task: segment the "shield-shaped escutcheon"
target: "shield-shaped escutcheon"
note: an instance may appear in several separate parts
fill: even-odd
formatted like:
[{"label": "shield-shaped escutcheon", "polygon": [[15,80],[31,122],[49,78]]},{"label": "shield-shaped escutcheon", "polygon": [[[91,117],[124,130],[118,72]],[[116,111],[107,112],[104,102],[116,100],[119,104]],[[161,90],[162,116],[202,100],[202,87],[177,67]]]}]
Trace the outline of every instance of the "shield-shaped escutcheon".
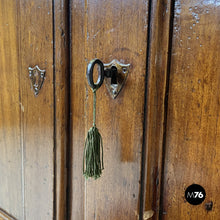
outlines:
[{"label": "shield-shaped escutcheon", "polygon": [[31,87],[34,92],[34,94],[36,97],[39,93],[43,85],[45,78],[45,70],[41,70],[36,64],[36,66],[32,68],[30,67],[28,68],[29,72],[29,77],[31,81]]},{"label": "shield-shaped escutcheon", "polygon": [[104,68],[107,69],[111,69],[112,67],[116,67],[117,69],[117,74],[116,81],[118,82],[112,83],[112,79],[110,78],[105,77],[105,84],[110,95],[114,100],[117,96],[118,96],[124,85],[128,76],[130,65],[131,64],[123,64],[118,61],[118,60],[115,59],[110,62],[111,63],[105,64],[104,63]]}]

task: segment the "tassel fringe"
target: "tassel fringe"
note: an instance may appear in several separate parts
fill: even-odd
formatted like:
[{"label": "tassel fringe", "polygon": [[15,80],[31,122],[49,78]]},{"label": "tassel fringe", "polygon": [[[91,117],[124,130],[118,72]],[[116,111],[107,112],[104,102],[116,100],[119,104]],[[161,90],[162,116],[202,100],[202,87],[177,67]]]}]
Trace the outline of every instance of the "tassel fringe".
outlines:
[{"label": "tassel fringe", "polygon": [[100,177],[104,168],[103,159],[103,147],[102,138],[96,126],[94,126],[89,129],[85,143],[84,153],[83,160],[83,174],[87,179],[90,177],[96,179]]}]

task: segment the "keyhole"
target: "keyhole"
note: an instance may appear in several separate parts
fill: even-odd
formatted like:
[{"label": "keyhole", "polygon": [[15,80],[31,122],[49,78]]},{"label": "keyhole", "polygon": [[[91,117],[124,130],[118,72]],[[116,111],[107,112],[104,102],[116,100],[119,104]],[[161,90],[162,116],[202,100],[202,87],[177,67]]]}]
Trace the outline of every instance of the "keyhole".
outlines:
[{"label": "keyhole", "polygon": [[112,73],[111,77],[112,75],[111,80],[111,84],[117,84],[117,68],[114,66],[112,66],[111,69],[111,75]]}]

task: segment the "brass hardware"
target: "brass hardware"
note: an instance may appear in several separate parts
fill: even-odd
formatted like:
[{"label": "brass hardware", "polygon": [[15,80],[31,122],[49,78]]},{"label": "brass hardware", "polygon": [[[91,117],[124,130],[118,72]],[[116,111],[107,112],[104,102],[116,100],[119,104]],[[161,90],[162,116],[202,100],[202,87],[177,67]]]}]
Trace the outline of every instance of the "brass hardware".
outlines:
[{"label": "brass hardware", "polygon": [[47,71],[43,70],[41,70],[36,64],[36,66],[32,68],[30,67],[28,68],[29,72],[29,77],[31,81],[31,88],[33,89],[35,97],[36,96],[37,96],[43,85],[45,77],[45,72]]},{"label": "brass hardware", "polygon": [[104,64],[104,70],[108,72],[110,69],[112,72],[112,73],[111,77],[105,77],[105,79],[104,81],[108,91],[109,92],[111,97],[114,99],[118,96],[124,85],[128,76],[130,65],[131,64],[123,64],[118,61],[119,60],[114,59],[109,63],[108,64]]},{"label": "brass hardware", "polygon": [[[123,64],[119,62],[119,61],[115,59],[111,62],[107,64],[103,64],[99,59],[94,59],[88,64],[87,69],[87,77],[89,85],[94,89],[98,89],[103,83],[103,81],[104,81],[108,91],[113,99],[115,99],[118,95],[123,87],[127,78],[129,72],[130,64]],[[93,70],[96,63],[99,67],[99,74],[97,83],[94,83],[93,78]]]}]

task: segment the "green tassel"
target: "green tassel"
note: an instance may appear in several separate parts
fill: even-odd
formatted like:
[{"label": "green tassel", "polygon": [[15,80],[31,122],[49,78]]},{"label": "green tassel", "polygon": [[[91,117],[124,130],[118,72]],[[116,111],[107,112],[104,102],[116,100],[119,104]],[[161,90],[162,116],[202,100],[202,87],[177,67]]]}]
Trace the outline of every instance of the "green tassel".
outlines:
[{"label": "green tassel", "polygon": [[95,179],[99,178],[101,175],[104,168],[103,159],[103,147],[102,138],[95,124],[96,116],[96,90],[93,90],[94,97],[93,100],[93,125],[94,126],[89,129],[85,143],[84,153],[83,158],[83,175],[87,178],[91,177]]},{"label": "green tassel", "polygon": [[90,128],[88,132],[85,144],[84,154],[84,158],[83,165],[84,163],[83,169],[83,173],[86,178],[92,177],[92,178],[96,179],[100,177],[102,173],[103,167],[104,169],[103,162],[103,149],[102,138],[98,130],[95,126],[94,126]]}]

